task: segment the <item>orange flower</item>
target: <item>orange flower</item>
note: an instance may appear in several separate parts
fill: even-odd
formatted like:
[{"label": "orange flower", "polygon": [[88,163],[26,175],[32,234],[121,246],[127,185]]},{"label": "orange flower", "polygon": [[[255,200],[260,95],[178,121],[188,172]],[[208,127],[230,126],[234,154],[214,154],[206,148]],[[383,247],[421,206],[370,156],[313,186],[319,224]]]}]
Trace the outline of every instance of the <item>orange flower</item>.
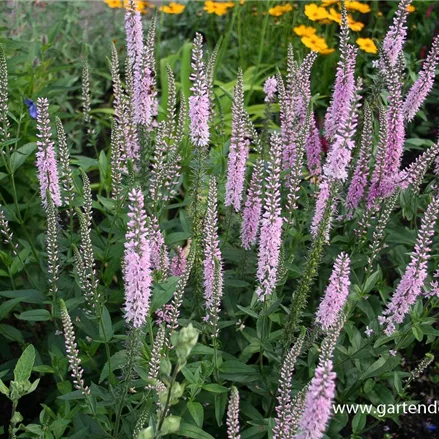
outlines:
[{"label": "orange flower", "polygon": [[161,11],[167,14],[180,14],[184,11],[185,7],[185,5],[173,2],[172,2],[167,5],[160,7],[160,11]]},{"label": "orange flower", "polygon": [[104,0],[104,4],[105,3],[111,8],[120,8],[122,7],[122,3],[121,0]]},{"label": "orange flower", "polygon": [[328,13],[326,9],[317,5],[313,3],[305,5],[305,14],[309,19],[313,21],[322,20],[328,17]]},{"label": "orange flower", "polygon": [[410,5],[407,7],[407,11],[410,13],[414,12],[416,9],[414,5]]}]

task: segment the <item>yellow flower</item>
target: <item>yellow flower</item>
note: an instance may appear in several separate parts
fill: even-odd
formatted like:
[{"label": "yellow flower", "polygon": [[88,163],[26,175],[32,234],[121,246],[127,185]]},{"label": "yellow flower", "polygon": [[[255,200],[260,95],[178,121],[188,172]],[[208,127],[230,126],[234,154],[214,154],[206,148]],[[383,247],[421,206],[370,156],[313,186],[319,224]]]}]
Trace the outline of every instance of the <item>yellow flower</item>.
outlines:
[{"label": "yellow flower", "polygon": [[310,36],[304,36],[300,39],[304,45],[312,50],[322,54],[327,54],[331,53],[335,50],[333,49],[328,48],[327,44],[324,38],[321,37],[316,35],[312,35]]},{"label": "yellow flower", "polygon": [[328,17],[328,13],[326,9],[317,5],[313,3],[305,5],[305,14],[309,19],[313,21],[322,20]]},{"label": "yellow flower", "polygon": [[280,5],[269,9],[268,13],[273,16],[277,17],[281,16],[287,12],[291,11],[292,10],[292,6],[290,4],[286,4],[284,5]]},{"label": "yellow flower", "polygon": [[323,55],[327,55],[332,53],[336,50],[332,48],[328,48],[326,49],[320,49],[318,52]]},{"label": "yellow flower", "polygon": [[104,0],[104,4],[105,3],[111,8],[120,8],[122,7],[122,3],[121,0]]},{"label": "yellow flower", "polygon": [[381,17],[382,15],[383,17],[383,13],[380,11],[376,14]]},{"label": "yellow flower", "polygon": [[209,0],[205,2],[205,5],[203,9],[209,13],[210,14],[215,14],[219,16],[225,15],[228,11],[229,7],[223,3]]},{"label": "yellow flower", "polygon": [[358,38],[356,41],[357,45],[363,50],[368,53],[376,54],[378,50],[375,44],[372,39],[368,38]]},{"label": "yellow flower", "polygon": [[[152,7],[150,8],[155,7],[152,5],[145,1],[137,1],[136,11],[138,11],[144,13],[147,11],[147,8]],[[124,0],[124,8],[126,9],[130,9],[130,1],[128,0]]]},{"label": "yellow flower", "polygon": [[327,18],[332,21],[337,22],[339,25],[341,22],[341,14],[337,12],[334,8],[331,8],[328,14],[327,13]]},{"label": "yellow flower", "polygon": [[407,8],[407,11],[410,13],[414,12],[416,10],[415,6],[411,5],[410,4]]},{"label": "yellow flower", "polygon": [[346,2],[345,0],[346,9],[348,10],[352,10],[357,11],[363,13],[367,13],[371,11],[371,9],[369,5],[362,3],[358,1],[351,1],[347,0]]},{"label": "yellow flower", "polygon": [[335,4],[339,3],[339,0],[322,0],[322,7],[327,7],[332,5]]},{"label": "yellow flower", "polygon": [[229,8],[231,8],[235,6],[235,2],[223,2],[223,4]]},{"label": "yellow flower", "polygon": [[294,26],[293,31],[299,36],[311,36],[315,34],[316,34],[316,29],[312,27],[303,25],[299,25],[301,26],[295,27]]},{"label": "yellow flower", "polygon": [[348,17],[348,27],[355,32],[360,32],[364,27],[364,23],[360,22],[357,22],[352,19],[352,17]]},{"label": "yellow flower", "polygon": [[185,7],[185,5],[173,2],[172,2],[167,5],[160,7],[160,11],[161,11],[167,14],[180,14],[184,11]]}]

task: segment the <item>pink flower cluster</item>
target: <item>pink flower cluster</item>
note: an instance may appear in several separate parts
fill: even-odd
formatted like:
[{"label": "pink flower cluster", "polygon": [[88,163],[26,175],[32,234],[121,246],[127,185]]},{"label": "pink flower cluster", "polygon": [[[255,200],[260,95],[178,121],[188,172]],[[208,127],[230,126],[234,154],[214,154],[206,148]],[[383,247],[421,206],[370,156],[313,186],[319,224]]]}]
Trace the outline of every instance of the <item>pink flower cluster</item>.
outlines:
[{"label": "pink flower cluster", "polygon": [[47,209],[48,201],[47,196],[49,195],[51,200],[56,207],[62,205],[59,180],[58,167],[54,145],[54,143],[51,138],[51,132],[48,108],[49,104],[47,98],[38,98],[37,103],[37,136],[39,139],[37,142],[36,163],[40,187],[40,193],[43,206]]},{"label": "pink flower cluster", "polygon": [[258,260],[257,278],[259,282],[259,286],[256,291],[260,301],[272,294],[275,288],[277,277],[281,244],[282,226],[280,190],[281,148],[282,144],[281,139],[277,134],[273,134],[271,140],[271,154],[268,169],[268,175],[266,179],[265,201],[261,227]]},{"label": "pink flower cluster", "polygon": [[341,253],[336,259],[327,289],[318,309],[316,317],[317,321],[325,331],[329,330],[336,322],[340,315],[348,297],[350,284],[349,276],[350,272],[350,259],[346,253]]},{"label": "pink flower cluster", "polygon": [[396,331],[396,324],[402,323],[411,306],[416,302],[417,298],[421,295],[425,280],[427,276],[427,264],[430,257],[431,249],[431,244],[439,211],[439,195],[436,195],[430,203],[425,213],[421,226],[410,262],[391,300],[383,314],[379,319],[380,323],[385,327],[385,334],[390,335]]},{"label": "pink flower cluster", "polygon": [[130,203],[128,215],[130,219],[127,226],[125,249],[123,265],[123,273],[125,285],[125,319],[127,323],[132,324],[134,328],[139,328],[144,325],[149,310],[150,302],[152,278],[151,276],[150,245],[147,239],[146,214],[144,207],[144,200],[143,195],[140,189],[133,189],[128,194]]}]

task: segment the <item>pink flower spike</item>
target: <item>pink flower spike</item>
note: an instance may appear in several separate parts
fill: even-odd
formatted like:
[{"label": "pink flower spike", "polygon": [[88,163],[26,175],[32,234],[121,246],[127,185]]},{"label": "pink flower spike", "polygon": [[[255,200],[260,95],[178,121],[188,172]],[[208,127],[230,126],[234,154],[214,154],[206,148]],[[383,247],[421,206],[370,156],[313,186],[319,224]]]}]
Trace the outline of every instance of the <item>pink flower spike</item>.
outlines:
[{"label": "pink flower spike", "polygon": [[332,404],[335,397],[335,383],[336,375],[333,371],[333,365],[332,360],[327,359],[317,367],[306,396],[305,407],[300,423],[299,432],[295,439],[318,439],[322,438],[331,416]]},{"label": "pink flower spike", "polygon": [[44,208],[48,208],[47,195],[49,195],[54,205],[58,207],[62,205],[59,181],[58,166],[54,147],[54,143],[51,138],[51,132],[48,108],[49,104],[47,98],[38,98],[37,103],[37,137],[40,139],[37,141],[36,164],[38,171],[38,175],[40,186],[40,194]]},{"label": "pink flower spike", "polygon": [[392,335],[396,330],[396,324],[402,323],[410,308],[421,294],[427,275],[427,266],[431,251],[431,245],[439,210],[439,195],[436,195],[430,203],[424,215],[410,262],[391,300],[382,316],[378,317],[379,321],[384,327],[386,335]]},{"label": "pink flower spike", "polygon": [[125,319],[128,324],[132,324],[134,328],[140,328],[145,324],[146,318],[149,311],[152,279],[151,274],[150,251],[150,246],[147,239],[146,214],[144,207],[144,198],[140,189],[134,189],[129,192],[128,196],[130,202],[128,215],[130,219],[127,226],[124,260],[123,263],[123,272],[125,287]]},{"label": "pink flower spike", "polygon": [[246,112],[244,106],[244,97],[243,74],[239,69],[237,81],[234,91],[234,96],[232,108],[232,136],[228,158],[228,164],[226,188],[225,202],[225,206],[232,206],[236,212],[240,212],[242,196],[244,189],[245,180],[246,164],[249,152],[249,141],[247,140],[246,119]]},{"label": "pink flower spike", "polygon": [[350,264],[350,259],[346,253],[341,253],[336,259],[329,283],[323,299],[320,304],[316,317],[317,321],[325,331],[331,328],[337,321],[343,308],[349,294],[350,280],[349,282]]},{"label": "pink flower spike", "polygon": [[194,145],[200,147],[206,147],[209,143],[210,137],[209,126],[210,110],[209,87],[206,72],[206,67],[203,58],[203,39],[201,34],[197,33],[194,40],[192,59],[192,65],[193,72],[190,78],[193,83],[191,90],[193,95],[189,97],[189,104],[190,126],[191,139]]},{"label": "pink flower spike", "polygon": [[279,135],[273,134],[271,140],[271,153],[266,180],[265,203],[260,236],[257,278],[259,282],[259,286],[256,291],[260,300],[264,300],[264,298],[271,295],[275,289],[279,262],[281,244],[282,228],[280,189],[281,153],[282,141]]}]

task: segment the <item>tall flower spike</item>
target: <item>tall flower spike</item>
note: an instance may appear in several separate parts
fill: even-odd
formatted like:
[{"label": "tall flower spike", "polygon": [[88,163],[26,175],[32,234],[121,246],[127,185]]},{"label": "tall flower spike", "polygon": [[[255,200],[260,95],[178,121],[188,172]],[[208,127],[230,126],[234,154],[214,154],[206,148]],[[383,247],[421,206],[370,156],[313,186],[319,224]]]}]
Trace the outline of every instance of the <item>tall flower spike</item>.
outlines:
[{"label": "tall flower spike", "polygon": [[3,142],[7,140],[9,136],[9,122],[7,112],[8,114],[8,75],[6,59],[2,45],[0,43],[0,142]]},{"label": "tall flower spike", "polygon": [[334,89],[330,105],[327,111],[325,119],[325,136],[331,143],[339,129],[345,127],[351,110],[351,104],[354,98],[355,90],[355,81],[354,77],[357,49],[353,46],[349,44],[349,33],[347,13],[345,6],[343,4],[342,13],[342,17],[340,35],[340,47],[341,57],[338,64]]},{"label": "tall flower spike", "polygon": [[328,424],[331,414],[332,404],[335,397],[335,383],[336,375],[333,371],[333,361],[329,359],[320,363],[316,369],[314,376],[307,392],[305,403],[305,408],[300,423],[300,431],[296,438],[299,439],[318,439],[322,438]]},{"label": "tall flower spike", "polygon": [[379,139],[375,159],[375,165],[367,200],[367,208],[370,209],[377,206],[381,197],[380,187],[382,179],[384,178],[385,158],[388,131],[387,124],[387,111],[381,106],[379,117]]},{"label": "tall flower spike", "polygon": [[216,335],[217,328],[216,325],[223,292],[223,282],[222,255],[220,249],[218,234],[217,191],[217,186],[215,178],[210,179],[206,216],[204,220],[204,259],[203,263],[204,269],[204,293],[206,312],[206,319],[210,324],[214,325],[214,335]]},{"label": "tall flower spike", "polygon": [[418,78],[412,86],[405,100],[403,111],[405,119],[409,121],[413,120],[414,117],[422,104],[431,90],[432,89],[436,72],[436,68],[439,58],[439,36],[436,36],[433,41],[432,46],[424,63]]},{"label": "tall flower spike", "polygon": [[60,177],[62,184],[63,189],[65,193],[65,202],[71,209],[71,215],[74,212],[72,208],[73,204],[74,194],[75,191],[73,179],[72,172],[70,165],[70,154],[69,149],[67,143],[66,135],[61,121],[58,117],[55,118],[58,140],[58,147],[60,167]]},{"label": "tall flower spike", "polygon": [[49,197],[47,209],[47,234],[46,243],[48,262],[48,276],[49,294],[54,304],[58,296],[58,284],[60,269],[60,262],[59,239],[58,229],[59,227],[57,220],[57,214],[56,209],[51,199]]},{"label": "tall flower spike", "polygon": [[[326,241],[329,241],[329,237],[330,225],[332,217],[335,213],[336,207],[334,203],[330,205],[328,204],[331,196],[331,188],[332,184],[327,178],[323,178],[319,186],[319,192],[317,197],[315,211],[312,222],[311,227],[311,233],[315,239],[318,234],[321,224],[325,217],[325,215],[329,213],[330,218],[329,219],[328,226],[324,232],[324,237]],[[328,209],[331,212],[327,212]]]},{"label": "tall flower spike", "polygon": [[384,64],[382,59],[383,55],[389,60],[391,66],[394,66],[402,50],[407,34],[407,29],[406,22],[408,14],[408,8],[412,0],[401,0],[398,5],[398,7],[392,24],[387,32],[383,42],[380,63]]},{"label": "tall flower spike", "polygon": [[275,419],[275,425],[273,429],[273,439],[292,439],[295,433],[292,423],[293,412],[292,411],[292,402],[291,398],[293,373],[296,361],[300,354],[304,339],[304,333],[298,337],[296,342],[287,354],[282,365],[277,398],[278,402],[276,409],[277,415]]},{"label": "tall flower spike", "polygon": [[0,207],[0,233],[3,237],[3,241],[5,244],[10,246],[14,255],[17,255],[18,243],[14,244],[13,239],[13,233],[10,228],[9,225],[8,221],[5,216],[4,212],[1,209],[1,204]]},{"label": "tall flower spike", "polygon": [[311,177],[320,177],[322,170],[321,160],[322,162],[322,154],[323,152],[319,132],[316,121],[314,115],[312,115],[309,132],[305,147],[306,156],[308,169]]},{"label": "tall flower spike", "polygon": [[402,80],[396,68],[389,68],[386,76],[389,93],[388,99],[389,103],[389,107],[387,113],[387,130],[385,156],[384,175],[381,181],[379,191],[381,196],[386,197],[392,194],[396,187],[395,183],[398,179],[399,169],[403,153],[405,137],[404,117],[403,113],[402,90]]},{"label": "tall flower spike", "polygon": [[191,90],[193,94],[189,98],[190,131],[192,143],[198,147],[206,147],[209,143],[210,137],[209,126],[209,122],[211,110],[210,106],[209,87],[206,72],[206,68],[203,59],[203,40],[201,34],[196,33],[192,54],[192,67],[193,71],[190,78],[193,83]]},{"label": "tall flower spike", "polygon": [[93,248],[91,237],[92,211],[92,194],[89,180],[87,175],[83,172],[83,196],[84,202],[82,211],[79,215],[81,243],[80,250],[76,256],[78,264],[78,274],[86,302],[88,307],[88,311],[95,311],[99,305],[100,299],[97,288],[99,281],[96,274],[95,263]]},{"label": "tall flower spike", "polygon": [[166,332],[166,328],[163,323],[159,328],[155,337],[151,352],[150,360],[149,365],[148,378],[151,380],[157,380],[159,376],[160,367],[162,352],[164,345]]},{"label": "tall flower spike", "polygon": [[241,69],[239,69],[236,85],[234,89],[234,95],[232,109],[232,135],[228,159],[228,164],[226,188],[225,202],[225,206],[233,206],[236,212],[240,212],[242,196],[244,189],[245,179],[246,163],[249,152],[249,144],[246,134],[246,114],[244,106],[244,95],[243,74]]},{"label": "tall flower spike", "polygon": [[264,85],[265,101],[267,103],[273,103],[275,100],[275,95],[277,91],[277,82],[275,77],[270,77],[265,81]]},{"label": "tall flower spike", "polygon": [[407,189],[411,184],[412,186],[413,193],[417,194],[421,185],[426,172],[428,168],[437,157],[439,153],[439,142],[437,142],[417,157],[415,161],[411,163],[408,167],[401,171],[399,175],[400,185],[402,189]]},{"label": "tall flower spike", "polygon": [[265,196],[259,247],[257,277],[259,284],[256,292],[260,300],[272,294],[275,288],[279,263],[282,229],[280,186],[281,156],[282,141],[278,134],[273,134],[271,138],[271,154],[267,172]]},{"label": "tall flower spike", "polygon": [[236,387],[232,386],[230,395],[229,399],[229,403],[227,413],[227,418],[226,422],[227,426],[228,439],[241,439],[240,433],[239,416],[239,403],[240,401],[238,389]]},{"label": "tall flower spike", "polygon": [[[136,68],[134,71],[134,90],[135,104],[134,121],[146,127],[146,131],[151,131],[156,124],[155,119],[158,113],[158,103],[156,85],[156,81],[155,50],[154,52],[156,26],[155,17],[152,18],[146,40],[146,44],[143,50],[140,62],[140,81],[136,80]],[[136,106],[136,96],[139,101]]]},{"label": "tall flower spike", "polygon": [[255,165],[248,190],[247,198],[243,212],[243,219],[241,233],[242,246],[248,251],[256,242],[261,218],[262,206],[262,190],[264,170],[264,162],[262,159],[258,159]]},{"label": "tall flower spike", "polygon": [[184,250],[180,247],[179,247],[175,250],[175,254],[171,260],[170,267],[170,271],[172,276],[182,276],[185,271],[187,262],[186,259],[186,255],[185,257]]},{"label": "tall flower spike", "polygon": [[353,210],[357,208],[364,196],[367,185],[369,166],[369,159],[371,154],[373,137],[372,112],[367,104],[364,111],[364,118],[362,135],[359,155],[353,176],[349,188],[348,194],[346,198],[346,207]]},{"label": "tall flower spike", "polygon": [[402,323],[406,314],[408,314],[411,305],[415,303],[422,291],[427,274],[427,266],[431,251],[431,244],[439,211],[439,195],[437,193],[429,204],[422,220],[421,227],[418,233],[416,242],[410,262],[390,302],[383,313],[379,318],[380,323],[384,326],[386,335],[390,335],[396,331],[396,324]]},{"label": "tall flower spike", "polygon": [[86,396],[90,394],[90,390],[85,384],[83,377],[83,370],[80,364],[79,352],[76,341],[75,336],[74,328],[66,307],[64,301],[60,300],[60,304],[61,316],[63,327],[67,357],[70,365],[71,375],[73,379],[74,387],[78,390],[80,390],[82,394]]},{"label": "tall flower spike", "polygon": [[[345,97],[338,97],[334,91],[334,103],[340,99],[339,105],[343,102],[343,106],[338,113],[336,131],[333,133],[331,146],[326,161],[324,168],[324,174],[329,177],[341,181],[346,181],[348,174],[348,166],[351,160],[352,151],[355,145],[354,136],[356,131],[359,103],[360,98],[359,93],[361,86],[361,80],[357,85],[353,85],[352,90],[349,84],[349,96],[345,96],[350,99],[345,101]],[[355,58],[357,49],[349,46],[350,57],[347,61],[346,71],[347,69],[348,84],[354,83]]]},{"label": "tall flower spike", "polygon": [[326,331],[335,324],[339,317],[346,302],[349,292],[350,283],[349,279],[350,269],[350,259],[346,253],[341,253],[336,259],[327,289],[317,312],[316,319],[323,329]]},{"label": "tall flower spike", "polygon": [[175,331],[178,327],[178,319],[180,315],[180,308],[182,304],[183,300],[184,290],[191,274],[197,252],[197,248],[196,243],[191,243],[190,250],[187,259],[186,267],[184,273],[181,275],[176,287],[176,289],[171,302],[170,321],[169,325],[172,331]]},{"label": "tall flower spike", "polygon": [[110,147],[111,153],[111,196],[113,200],[117,201],[121,199],[122,189],[122,177],[124,169],[122,154],[122,142],[121,133],[116,124],[115,119],[112,120],[111,135]]},{"label": "tall flower spike", "polygon": [[49,195],[54,205],[58,207],[62,204],[59,184],[58,167],[54,145],[54,143],[51,138],[51,132],[48,108],[49,104],[47,98],[38,98],[37,103],[37,136],[39,139],[37,143],[38,150],[36,154],[36,164],[38,171],[38,175],[40,186],[40,194],[44,208],[47,208],[48,203],[47,196]]},{"label": "tall flower spike", "polygon": [[134,328],[139,328],[143,326],[146,320],[150,305],[151,288],[152,280],[151,276],[150,249],[149,242],[147,241],[146,214],[144,207],[144,198],[140,189],[132,189],[128,195],[130,203],[128,215],[130,219],[127,226],[125,249],[123,265],[123,271],[125,287],[125,319],[128,324],[132,324]]},{"label": "tall flower spike", "polygon": [[159,225],[158,219],[154,216],[150,216],[148,219],[148,239],[150,247],[150,255],[151,269],[156,270],[161,270],[166,277],[169,269],[169,261],[168,252],[166,247],[164,238]]},{"label": "tall flower spike", "polygon": [[88,60],[87,53],[83,56],[82,79],[82,104],[84,123],[89,124],[90,122],[91,101],[90,86],[90,77]]}]

